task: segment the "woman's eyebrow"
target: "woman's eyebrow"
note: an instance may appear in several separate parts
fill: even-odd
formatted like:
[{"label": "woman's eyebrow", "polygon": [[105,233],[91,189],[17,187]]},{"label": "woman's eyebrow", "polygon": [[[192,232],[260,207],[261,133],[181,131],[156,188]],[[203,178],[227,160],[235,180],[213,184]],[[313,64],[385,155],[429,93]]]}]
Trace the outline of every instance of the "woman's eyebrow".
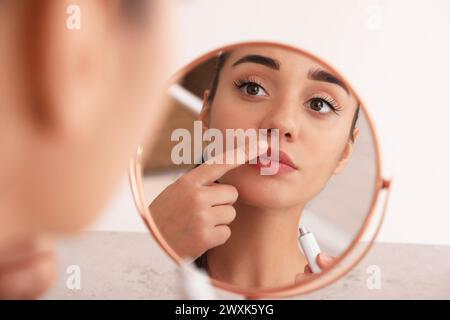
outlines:
[{"label": "woman's eyebrow", "polygon": [[260,64],[275,70],[279,70],[280,68],[280,63],[275,59],[269,57],[256,54],[252,54],[250,55],[246,55],[242,57],[232,64],[233,67],[240,64],[245,63],[253,63]]},{"label": "woman's eyebrow", "polygon": [[346,91],[347,94],[349,94],[349,91],[346,85],[340,80],[335,76],[330,73],[329,72],[319,68],[315,68],[317,69],[311,69],[308,73],[308,79],[314,80],[317,81],[322,81],[327,82],[338,85],[339,86]]}]

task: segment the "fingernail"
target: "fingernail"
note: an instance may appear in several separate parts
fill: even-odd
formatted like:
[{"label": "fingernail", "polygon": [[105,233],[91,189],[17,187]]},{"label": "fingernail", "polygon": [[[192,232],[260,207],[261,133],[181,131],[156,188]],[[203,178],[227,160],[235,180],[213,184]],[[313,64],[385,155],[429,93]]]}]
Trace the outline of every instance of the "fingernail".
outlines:
[{"label": "fingernail", "polygon": [[333,262],[333,258],[327,254],[325,253],[320,253],[320,258],[323,263],[329,263]]},{"label": "fingernail", "polygon": [[259,140],[258,144],[259,148],[259,153],[263,153],[267,151],[268,147],[268,145],[267,141],[263,139],[264,140]]}]

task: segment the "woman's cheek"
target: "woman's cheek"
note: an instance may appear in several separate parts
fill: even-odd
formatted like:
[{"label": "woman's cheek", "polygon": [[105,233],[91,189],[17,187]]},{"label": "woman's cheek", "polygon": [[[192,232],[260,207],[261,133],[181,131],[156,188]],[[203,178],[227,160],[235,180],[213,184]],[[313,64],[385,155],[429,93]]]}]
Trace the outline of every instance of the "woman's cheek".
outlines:
[{"label": "woman's cheek", "polygon": [[337,166],[339,159],[339,155],[341,152],[340,148],[333,147],[328,149],[324,152],[319,155],[317,159],[323,159],[320,161],[316,161],[316,164],[311,171],[311,178],[314,192],[318,193],[323,190],[332,176]]}]

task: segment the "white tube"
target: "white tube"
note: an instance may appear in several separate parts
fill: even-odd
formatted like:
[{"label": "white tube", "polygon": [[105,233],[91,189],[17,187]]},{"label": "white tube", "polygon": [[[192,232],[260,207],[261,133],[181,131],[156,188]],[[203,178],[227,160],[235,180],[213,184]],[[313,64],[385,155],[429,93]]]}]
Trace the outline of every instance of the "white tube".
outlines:
[{"label": "white tube", "polygon": [[310,268],[313,273],[320,273],[321,271],[320,267],[317,264],[317,256],[320,252],[320,248],[313,234],[303,227],[299,229],[300,232],[299,241],[304,254],[308,262]]}]

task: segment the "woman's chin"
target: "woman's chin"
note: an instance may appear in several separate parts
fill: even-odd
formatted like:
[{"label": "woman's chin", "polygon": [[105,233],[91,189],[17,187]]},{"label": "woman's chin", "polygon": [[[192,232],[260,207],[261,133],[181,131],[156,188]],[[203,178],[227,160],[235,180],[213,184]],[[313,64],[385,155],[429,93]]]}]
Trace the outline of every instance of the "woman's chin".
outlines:
[{"label": "woman's chin", "polygon": [[274,209],[281,209],[290,207],[296,204],[288,199],[279,192],[271,192],[267,190],[257,190],[260,188],[256,188],[252,190],[246,189],[241,189],[237,187],[239,194],[239,201],[248,205],[261,208]]},{"label": "woman's chin", "polygon": [[281,209],[298,205],[301,200],[298,192],[293,192],[293,190],[301,190],[300,186],[296,187],[294,181],[290,179],[279,178],[275,176],[265,176],[258,174],[254,168],[247,167],[243,166],[226,174],[220,179],[220,183],[232,185],[237,188],[239,196],[239,201],[254,206],[264,208]]},{"label": "woman's chin", "polygon": [[237,188],[239,196],[239,201],[248,205],[262,208],[281,209],[297,205],[299,201],[299,197],[294,196],[292,193],[293,188],[286,185],[282,185],[278,183],[254,183],[250,180],[240,179],[225,182]]}]

